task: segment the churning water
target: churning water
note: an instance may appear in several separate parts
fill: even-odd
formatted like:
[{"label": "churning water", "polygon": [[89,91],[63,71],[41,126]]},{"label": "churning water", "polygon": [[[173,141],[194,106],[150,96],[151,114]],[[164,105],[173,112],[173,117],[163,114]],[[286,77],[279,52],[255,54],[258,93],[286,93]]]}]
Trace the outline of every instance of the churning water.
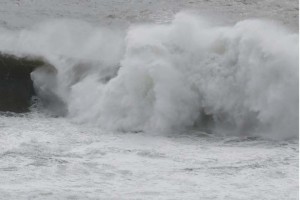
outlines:
[{"label": "churning water", "polygon": [[[253,17],[276,19],[295,29],[298,29],[298,7],[294,0],[249,0],[208,1],[196,0],[142,0],[112,0],[108,1],[90,0],[0,0],[0,53],[33,59],[43,60],[46,65],[35,70],[31,75],[39,101],[32,106],[32,112],[25,114],[0,113],[0,199],[173,199],[297,199],[299,194],[298,169],[298,98],[298,60],[298,33],[292,32],[275,22],[258,19],[243,20]],[[195,14],[216,13],[224,19],[222,23]],[[194,9],[194,14],[181,12],[172,17],[173,13],[185,9]],[[45,20],[42,24],[31,25]],[[48,20],[54,16],[57,20]]]},{"label": "churning water", "polygon": [[96,125],[106,130],[156,132],[179,132],[192,129],[198,129],[218,134],[253,135],[274,138],[284,138],[297,137],[298,131],[298,34],[290,32],[283,27],[273,22],[260,20],[247,20],[241,21],[232,26],[214,25],[207,20],[195,15],[184,13],[178,13],[172,22],[164,24],[143,24],[133,25],[124,30],[105,27],[96,27],[83,21],[69,20],[56,20],[18,31],[2,29],[0,36],[0,51],[12,55],[42,59],[49,64],[33,72],[32,77],[37,93],[52,113],[65,116],[78,123],[87,123]]}]

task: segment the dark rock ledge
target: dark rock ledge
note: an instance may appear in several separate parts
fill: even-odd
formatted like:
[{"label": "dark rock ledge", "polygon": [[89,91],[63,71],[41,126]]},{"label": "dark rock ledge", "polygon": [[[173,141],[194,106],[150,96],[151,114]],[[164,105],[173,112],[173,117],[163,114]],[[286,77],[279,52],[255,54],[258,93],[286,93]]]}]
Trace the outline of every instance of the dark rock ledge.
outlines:
[{"label": "dark rock ledge", "polygon": [[10,55],[0,53],[0,111],[5,111],[20,113],[24,112],[28,112],[31,104],[31,97],[35,94],[32,81],[30,75],[31,72],[38,67],[43,66],[45,63],[40,59],[24,58],[20,58]]}]

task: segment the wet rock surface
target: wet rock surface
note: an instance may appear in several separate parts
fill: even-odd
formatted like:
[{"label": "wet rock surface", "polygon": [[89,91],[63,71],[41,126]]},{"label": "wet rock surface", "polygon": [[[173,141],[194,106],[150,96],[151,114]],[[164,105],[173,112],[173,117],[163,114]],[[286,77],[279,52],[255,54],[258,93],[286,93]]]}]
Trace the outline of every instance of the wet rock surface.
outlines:
[{"label": "wet rock surface", "polygon": [[21,112],[27,112],[29,109],[31,103],[31,99],[34,94],[33,83],[30,77],[30,73],[36,68],[43,65],[43,61],[37,59],[21,58],[13,57],[15,56],[5,55],[0,53],[0,111],[7,111],[20,113]]}]

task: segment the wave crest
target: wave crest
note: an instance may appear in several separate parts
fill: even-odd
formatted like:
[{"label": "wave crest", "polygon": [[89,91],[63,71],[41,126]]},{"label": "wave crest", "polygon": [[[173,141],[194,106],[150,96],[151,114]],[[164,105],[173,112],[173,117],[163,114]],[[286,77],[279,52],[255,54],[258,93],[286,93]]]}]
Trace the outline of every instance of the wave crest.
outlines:
[{"label": "wave crest", "polygon": [[37,91],[42,91],[56,97],[65,106],[67,116],[81,123],[92,123],[109,130],[174,132],[192,128],[207,129],[214,132],[265,136],[273,138],[285,138],[298,136],[298,78],[298,34],[291,33],[281,26],[274,23],[260,20],[248,20],[242,21],[233,26],[216,26],[199,17],[179,12],[171,23],[162,25],[150,24],[132,26],[126,31],[96,28],[86,23],[66,20],[51,22],[36,27],[32,29],[15,32],[4,30],[0,35],[0,51],[20,56],[36,56],[41,57],[57,69],[55,74],[39,70],[33,72],[32,77]]}]

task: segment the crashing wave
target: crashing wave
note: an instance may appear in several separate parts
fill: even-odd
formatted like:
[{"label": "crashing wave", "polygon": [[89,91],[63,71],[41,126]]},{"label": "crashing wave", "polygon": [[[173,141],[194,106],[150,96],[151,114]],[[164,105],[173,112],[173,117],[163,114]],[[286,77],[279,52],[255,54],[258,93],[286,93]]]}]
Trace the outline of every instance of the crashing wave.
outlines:
[{"label": "crashing wave", "polygon": [[239,22],[233,26],[215,26],[197,16],[179,13],[170,24],[155,24],[133,25],[127,30],[119,30],[95,27],[85,22],[70,20],[53,21],[25,30],[17,31],[1,30],[0,39],[0,51],[13,55],[40,57],[56,69],[40,68],[31,74],[37,93],[51,104],[49,108],[61,113],[79,123],[90,123],[109,130],[159,132],[175,132],[195,128],[221,133],[248,135],[258,135],[275,138],[286,138],[298,136],[298,52],[298,34],[292,33],[276,23],[259,20],[247,20]]}]

